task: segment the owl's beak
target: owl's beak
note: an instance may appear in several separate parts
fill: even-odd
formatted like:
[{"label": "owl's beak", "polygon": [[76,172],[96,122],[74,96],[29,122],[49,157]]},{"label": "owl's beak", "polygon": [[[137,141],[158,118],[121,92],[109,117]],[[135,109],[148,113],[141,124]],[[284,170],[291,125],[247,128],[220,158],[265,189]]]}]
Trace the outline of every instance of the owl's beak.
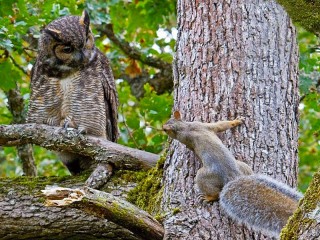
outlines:
[{"label": "owl's beak", "polygon": [[81,56],[81,60],[85,63],[87,63],[88,62],[86,57],[82,49],[80,52]]},{"label": "owl's beak", "polygon": [[88,62],[88,57],[87,59],[85,52],[84,54],[83,50],[79,50],[79,51],[76,55],[76,57],[78,61],[79,62],[83,64],[87,64]]}]

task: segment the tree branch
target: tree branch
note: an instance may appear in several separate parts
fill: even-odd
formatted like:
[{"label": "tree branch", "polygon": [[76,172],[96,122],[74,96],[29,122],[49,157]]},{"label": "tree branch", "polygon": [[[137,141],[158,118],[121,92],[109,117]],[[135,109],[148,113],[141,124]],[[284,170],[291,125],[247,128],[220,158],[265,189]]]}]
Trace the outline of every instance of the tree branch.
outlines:
[{"label": "tree branch", "polygon": [[[16,88],[12,89],[5,93],[7,97],[8,101],[8,108],[11,113],[13,117],[12,123],[25,123],[24,102],[23,97],[22,97],[19,89],[17,85]],[[29,144],[25,144],[27,145],[21,145],[17,147],[17,152],[20,159],[22,163],[22,166],[24,174],[28,176],[35,176],[37,175],[37,171],[34,158],[33,155],[33,150],[31,145]],[[13,64],[14,63],[15,63],[13,59],[12,57]]]},{"label": "tree branch", "polygon": [[319,224],[320,214],[319,208],[320,196],[320,168],[317,173],[315,173],[311,182],[303,198],[300,200],[298,208],[288,221],[286,226],[282,229],[280,237],[281,240],[294,239],[319,239],[319,230],[320,222]]},{"label": "tree branch", "polygon": [[[58,185],[71,188],[83,186],[83,176],[68,177],[40,177],[34,178],[24,177],[20,177],[12,179],[4,178],[0,179],[0,239],[14,240],[25,239],[54,240],[77,239],[84,239],[93,240],[97,239],[122,240],[141,240],[142,238],[121,225],[124,223],[117,224],[104,218],[99,216],[95,216],[90,212],[75,207],[46,207],[44,204],[44,198],[41,192],[48,185],[60,184]],[[126,195],[134,185],[132,182],[125,182],[126,177],[123,178],[119,175],[108,183],[105,190],[124,199]],[[117,206],[116,201],[113,206]]]},{"label": "tree branch", "polygon": [[26,75],[28,75],[27,71],[15,61],[15,60],[11,55],[9,56],[11,60],[15,67],[16,67],[20,70]]},{"label": "tree branch", "polygon": [[153,78],[150,78],[150,74],[146,76],[144,75],[133,78],[125,75],[121,76],[128,81],[130,85],[134,83],[136,84],[137,80],[141,80],[142,82],[136,86],[132,86],[132,88],[138,88],[139,91],[142,85],[142,91],[141,91],[134,95],[139,97],[143,95],[143,86],[147,81],[153,87],[158,94],[161,94],[167,91],[171,92],[173,88],[172,64],[164,61],[158,58],[151,57],[147,57],[143,56],[139,50],[133,47],[126,41],[118,38],[113,31],[112,24],[108,24],[105,26],[98,26],[96,27],[101,33],[106,35],[109,39],[125,53],[129,58],[137,60],[147,65],[161,70],[160,72],[155,74]]},{"label": "tree branch", "polygon": [[83,211],[98,217],[107,219],[123,227],[124,227],[143,239],[162,239],[164,234],[164,229],[151,215],[126,201],[123,200],[110,194],[86,187],[78,189],[64,188],[54,186],[41,191],[47,197],[46,204],[48,206],[65,206],[69,205],[76,208],[83,210]]},{"label": "tree branch", "polygon": [[104,34],[116,45],[129,57],[133,59],[138,60],[143,63],[149,66],[157,68],[162,70],[165,69],[172,69],[172,68],[171,64],[164,61],[158,58],[150,57],[146,57],[141,54],[136,48],[132,47],[131,47],[129,43],[123,40],[118,38],[115,34],[113,30],[112,24],[106,24],[108,25],[103,25],[103,27],[99,26],[97,26],[97,28],[100,32]]},{"label": "tree branch", "polygon": [[149,169],[154,166],[159,158],[159,156],[155,154],[123,146],[119,144],[95,137],[82,135],[77,129],[65,130],[63,128],[50,126],[41,124],[21,124],[17,125],[0,125],[0,146],[10,146],[30,143],[38,145],[51,150],[72,152],[91,157],[97,163],[101,162],[110,163],[117,169],[128,169],[132,170],[145,169]]},{"label": "tree branch", "polygon": [[123,79],[129,83],[131,91],[134,96],[139,99],[139,98],[143,97],[144,93],[145,93],[144,86],[148,82],[152,88],[153,87],[157,94],[162,94],[166,92],[171,92],[173,88],[173,76],[171,70],[172,69],[165,69],[162,71],[157,72],[159,73],[154,74],[152,78],[151,78],[149,73],[146,71],[144,71],[140,74],[134,77],[132,77],[127,74],[122,74],[114,77]]}]

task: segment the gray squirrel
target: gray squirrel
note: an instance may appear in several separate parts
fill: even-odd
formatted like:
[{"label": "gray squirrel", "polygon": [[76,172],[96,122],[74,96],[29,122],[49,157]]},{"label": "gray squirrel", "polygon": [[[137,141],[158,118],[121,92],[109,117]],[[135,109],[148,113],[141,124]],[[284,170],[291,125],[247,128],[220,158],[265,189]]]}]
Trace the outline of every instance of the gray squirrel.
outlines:
[{"label": "gray squirrel", "polygon": [[206,202],[218,201],[223,210],[234,220],[256,231],[260,231],[274,237],[278,237],[282,228],[298,206],[298,201],[303,195],[294,189],[270,177],[258,174],[254,174],[248,165],[235,159],[233,155],[226,147],[218,137],[216,133],[235,127],[243,123],[243,119],[236,119],[232,121],[221,121],[214,123],[190,122],[182,121],[179,111],[175,111],[174,116],[163,125],[163,129],[170,137],[179,141],[187,146],[190,150],[194,151],[197,156],[202,162],[203,166],[198,171],[195,180],[201,192],[200,199]]}]

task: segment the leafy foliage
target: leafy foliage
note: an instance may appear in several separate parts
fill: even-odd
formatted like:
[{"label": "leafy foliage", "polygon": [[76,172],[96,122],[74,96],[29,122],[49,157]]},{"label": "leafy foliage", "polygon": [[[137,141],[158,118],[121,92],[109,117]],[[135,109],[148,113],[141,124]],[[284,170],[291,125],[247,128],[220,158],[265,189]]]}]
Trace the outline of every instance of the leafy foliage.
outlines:
[{"label": "leafy foliage", "polygon": [[119,114],[119,126],[121,137],[119,143],[127,145],[134,148],[143,149],[150,152],[159,153],[163,148],[164,143],[166,142],[167,136],[162,132],[161,128],[163,124],[170,116],[173,100],[169,94],[158,95],[153,91],[149,85],[145,85],[145,96],[139,101],[130,94],[130,90],[128,85],[126,82],[122,82],[118,85],[121,90],[119,93],[119,99],[121,104]]},{"label": "leafy foliage", "polygon": [[302,101],[300,105],[300,127],[299,150],[300,163],[299,184],[300,189],[304,191],[307,187],[312,178],[313,175],[320,166],[318,159],[320,159],[320,97],[319,93],[320,77],[320,69],[319,65],[320,61],[320,42],[318,38],[312,34],[301,29],[298,36],[300,52],[300,91]]},{"label": "leafy foliage", "polygon": [[[167,0],[163,1],[158,0],[134,1],[96,1],[70,0],[72,1],[52,0],[44,1],[0,0],[0,70],[3,76],[0,85],[0,109],[0,124],[10,124],[12,120],[11,114],[6,107],[7,101],[5,92],[18,86],[27,106],[29,97],[29,91],[30,71],[36,55],[37,43],[42,28],[51,21],[59,17],[71,14],[80,15],[83,9],[87,9],[91,16],[91,21],[93,25],[112,23],[116,33],[120,38],[129,42],[141,51],[143,57],[154,56],[170,62],[173,56],[167,52],[173,52],[174,42],[171,37],[169,49],[164,50],[168,42],[157,35],[157,30],[166,28],[170,29],[175,23],[175,2]],[[145,96],[138,100],[131,94],[129,85],[121,79],[121,74],[125,72],[130,75],[138,75],[144,72],[150,72],[151,78],[158,70],[132,60],[125,55],[93,26],[96,37],[96,44],[102,51],[106,53],[111,61],[117,82],[120,101],[119,126],[121,133],[119,143],[157,153],[162,150],[167,137],[160,129],[164,121],[169,118],[172,104],[172,98],[171,94],[156,95],[151,86],[145,86]],[[53,153],[42,148],[34,147],[34,151],[39,175],[65,175],[69,173]],[[12,176],[21,175],[22,171],[15,148],[0,148],[0,176]],[[154,51],[154,45],[158,47]],[[168,30],[164,30],[170,34]]]}]

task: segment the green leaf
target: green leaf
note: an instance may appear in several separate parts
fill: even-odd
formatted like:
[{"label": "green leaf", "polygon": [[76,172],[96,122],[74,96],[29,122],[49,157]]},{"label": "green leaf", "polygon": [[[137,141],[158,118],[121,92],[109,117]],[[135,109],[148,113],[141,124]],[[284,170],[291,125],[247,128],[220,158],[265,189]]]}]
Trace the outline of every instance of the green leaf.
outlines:
[{"label": "green leaf", "polygon": [[0,69],[1,75],[0,88],[5,91],[7,91],[16,87],[16,81],[21,78],[19,71],[17,71],[11,61],[7,60],[1,63],[0,64]]},{"label": "green leaf", "polygon": [[140,125],[140,123],[139,118],[134,117],[130,116],[128,116],[126,121],[127,125],[132,129],[138,129]]}]

